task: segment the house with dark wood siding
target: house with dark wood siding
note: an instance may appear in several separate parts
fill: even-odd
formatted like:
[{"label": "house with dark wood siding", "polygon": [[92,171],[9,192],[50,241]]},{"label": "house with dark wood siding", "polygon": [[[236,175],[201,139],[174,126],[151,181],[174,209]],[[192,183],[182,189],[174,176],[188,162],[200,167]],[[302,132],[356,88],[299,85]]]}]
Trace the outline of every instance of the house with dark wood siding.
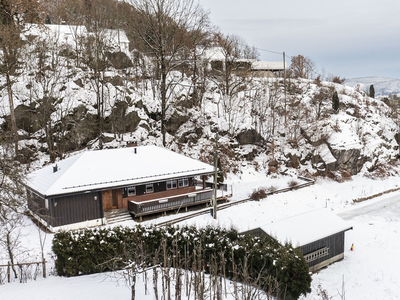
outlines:
[{"label": "house with dark wood siding", "polygon": [[294,247],[299,247],[304,257],[307,262],[311,272],[314,272],[328,265],[344,258],[345,240],[345,232],[353,228],[352,226],[328,209],[318,209],[272,223],[264,224],[259,227],[243,232],[243,234],[252,234],[260,236],[266,235],[275,239],[282,244],[290,241]]},{"label": "house with dark wood siding", "polygon": [[126,148],[91,151],[85,151],[33,172],[29,176],[26,184],[28,203],[28,207],[34,216],[52,231],[77,229],[92,226],[107,224],[106,213],[115,210],[126,210],[136,217],[210,202],[214,191],[206,183],[206,177],[214,173],[213,166],[157,146],[140,146]]}]

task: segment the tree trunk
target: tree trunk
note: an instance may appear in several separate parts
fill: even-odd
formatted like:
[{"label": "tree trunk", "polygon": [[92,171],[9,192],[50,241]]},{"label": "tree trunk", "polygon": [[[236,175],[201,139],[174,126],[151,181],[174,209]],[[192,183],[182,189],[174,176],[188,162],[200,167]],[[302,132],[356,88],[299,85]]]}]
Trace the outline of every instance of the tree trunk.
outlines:
[{"label": "tree trunk", "polygon": [[6,238],[7,245],[7,249],[11,263],[12,269],[13,270],[15,279],[19,278],[18,277],[17,271],[15,269],[14,262],[14,258],[13,253],[12,253],[10,232],[8,232]]},{"label": "tree trunk", "polygon": [[131,300],[135,300],[135,293],[136,277],[136,273],[134,273],[132,277],[131,293]]},{"label": "tree trunk", "polygon": [[15,113],[13,98],[12,85],[11,79],[9,74],[6,75],[8,97],[9,101],[10,110],[11,124],[11,129],[13,140],[15,147],[15,156],[19,155],[18,154],[18,136],[16,120]]},{"label": "tree trunk", "polygon": [[161,95],[161,125],[162,141],[164,148],[166,145],[166,122],[167,92],[166,81],[167,73],[165,63],[162,59],[161,66],[161,85],[160,89]]}]

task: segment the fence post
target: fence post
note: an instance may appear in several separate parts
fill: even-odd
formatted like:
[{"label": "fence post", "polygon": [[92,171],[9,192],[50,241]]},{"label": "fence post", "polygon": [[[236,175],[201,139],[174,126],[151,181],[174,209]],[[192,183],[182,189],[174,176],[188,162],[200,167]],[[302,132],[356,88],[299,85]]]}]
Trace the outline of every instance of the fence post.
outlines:
[{"label": "fence post", "polygon": [[8,262],[7,273],[8,283],[10,283],[11,279],[11,269],[10,262]]},{"label": "fence post", "polygon": [[44,257],[43,260],[42,264],[43,270],[43,278],[46,278],[47,274],[46,273],[46,261]]}]

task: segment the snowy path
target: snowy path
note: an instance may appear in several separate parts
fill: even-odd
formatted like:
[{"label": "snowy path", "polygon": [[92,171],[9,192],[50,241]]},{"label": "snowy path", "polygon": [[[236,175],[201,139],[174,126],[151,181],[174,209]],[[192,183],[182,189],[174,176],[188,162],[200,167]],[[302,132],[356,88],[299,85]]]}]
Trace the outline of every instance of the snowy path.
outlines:
[{"label": "snowy path", "polygon": [[389,195],[382,196],[374,200],[370,200],[365,202],[361,204],[355,208],[338,214],[342,218],[346,220],[350,220],[355,217],[364,215],[379,216],[389,217],[391,216],[396,217],[400,216],[400,192],[396,192]]}]

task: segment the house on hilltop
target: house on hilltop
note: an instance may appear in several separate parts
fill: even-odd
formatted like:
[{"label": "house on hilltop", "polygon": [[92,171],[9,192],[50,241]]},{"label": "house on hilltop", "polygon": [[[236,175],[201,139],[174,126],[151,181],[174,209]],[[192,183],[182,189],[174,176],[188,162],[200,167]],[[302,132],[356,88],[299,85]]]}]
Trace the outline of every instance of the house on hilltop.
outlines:
[{"label": "house on hilltop", "polygon": [[92,226],[107,224],[106,213],[115,210],[123,210],[136,217],[175,209],[179,209],[200,204],[209,203],[214,191],[205,183],[206,177],[214,173],[214,168],[210,165],[157,146],[140,146],[126,148],[91,151],[86,151],[40,169],[29,174],[26,184],[28,200],[28,207],[33,215],[52,231],[77,229]]},{"label": "house on hilltop", "polygon": [[[54,24],[27,24],[24,33],[24,37],[31,40],[38,37],[47,39],[53,42],[58,46],[67,45],[75,49],[78,44],[85,38],[93,36],[92,32],[87,31],[86,27],[82,25]],[[108,46],[113,48],[118,51],[128,53],[130,43],[124,30],[120,29],[99,29],[98,33]]]},{"label": "house on hilltop", "polygon": [[277,240],[279,243],[284,244],[290,241],[294,247],[299,247],[304,257],[308,264],[310,271],[314,272],[344,258],[345,238],[345,232],[353,228],[352,226],[328,209],[318,209],[313,211],[308,212],[275,222],[261,225],[260,227],[243,232],[243,234],[252,234],[260,236],[268,236]]},{"label": "house on hilltop", "polygon": [[285,61],[285,65],[282,61],[254,61],[251,66],[251,70],[252,70],[254,75],[258,76],[267,77],[283,77],[283,72],[287,69],[287,65]]},{"label": "house on hilltop", "polygon": [[238,58],[232,57],[228,57],[226,51],[221,47],[212,47],[204,50],[201,56],[206,69],[209,70],[216,70],[221,71],[226,70],[228,64],[230,64],[230,67],[233,72],[239,74],[242,72],[247,72],[251,71],[251,75],[262,77],[283,77],[283,73],[286,68],[287,70],[287,65],[286,61],[285,64],[281,61],[258,61],[254,59]]}]

